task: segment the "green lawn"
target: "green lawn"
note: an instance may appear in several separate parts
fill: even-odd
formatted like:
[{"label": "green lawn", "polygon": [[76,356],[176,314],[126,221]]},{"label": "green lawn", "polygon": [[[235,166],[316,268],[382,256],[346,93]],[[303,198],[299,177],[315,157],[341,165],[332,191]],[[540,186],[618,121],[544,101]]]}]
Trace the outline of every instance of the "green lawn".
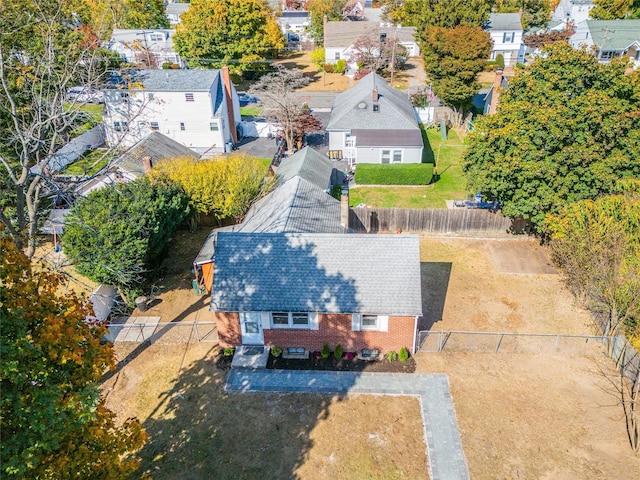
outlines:
[{"label": "green lawn", "polygon": [[372,206],[384,208],[446,208],[445,200],[466,198],[466,180],[462,171],[461,161],[467,146],[463,146],[463,141],[455,131],[449,131],[447,140],[442,140],[439,131],[435,129],[428,129],[423,135],[425,142],[424,161],[435,163],[434,173],[438,174],[437,181],[431,185],[416,187],[357,187],[350,190],[350,205],[355,206],[361,203]]},{"label": "green lawn", "polygon": [[251,105],[253,106],[248,106],[240,107],[240,112],[241,116],[249,116],[256,117],[260,115],[262,113],[263,109],[262,107]]},{"label": "green lawn", "polygon": [[357,184],[368,185],[426,185],[431,182],[433,174],[433,165],[430,163],[423,163],[419,164],[402,164],[398,165],[388,164],[361,164],[357,166],[355,179]]},{"label": "green lawn", "polygon": [[69,165],[61,172],[65,175],[86,175],[88,176],[93,175],[105,166],[115,157],[116,153],[114,152],[108,152],[104,149],[99,149],[88,152],[77,160]]}]

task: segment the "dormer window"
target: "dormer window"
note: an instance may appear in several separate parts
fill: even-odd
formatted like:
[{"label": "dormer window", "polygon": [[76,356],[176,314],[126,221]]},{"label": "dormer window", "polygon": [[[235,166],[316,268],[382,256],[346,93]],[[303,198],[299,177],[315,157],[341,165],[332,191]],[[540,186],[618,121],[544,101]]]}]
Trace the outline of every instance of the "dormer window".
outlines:
[{"label": "dormer window", "polygon": [[380,110],[379,105],[378,103],[374,103],[372,108],[373,110],[373,112],[379,112]]},{"label": "dormer window", "polygon": [[186,102],[194,102],[194,94],[192,93],[185,93],[185,98]]}]

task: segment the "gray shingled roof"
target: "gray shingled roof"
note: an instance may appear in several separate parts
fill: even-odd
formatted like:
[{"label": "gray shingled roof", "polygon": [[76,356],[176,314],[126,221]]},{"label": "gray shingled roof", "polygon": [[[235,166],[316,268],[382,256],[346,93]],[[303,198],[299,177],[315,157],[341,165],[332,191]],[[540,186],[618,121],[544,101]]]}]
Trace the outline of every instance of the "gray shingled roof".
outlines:
[{"label": "gray shingled roof", "polygon": [[356,137],[357,147],[422,147],[424,146],[420,130],[402,130],[388,129],[382,132],[374,130],[352,130],[351,135]]},{"label": "gray shingled roof", "polygon": [[279,184],[283,184],[295,176],[299,176],[320,188],[324,190],[328,188],[332,174],[333,168],[332,162],[324,155],[308,147],[307,146],[290,157],[283,158],[277,169],[276,175]]},{"label": "gray shingled roof", "polygon": [[251,234],[220,232],[217,237],[214,283],[211,301],[211,311],[290,311],[332,313],[363,313],[397,315],[418,315],[422,313],[419,244],[419,237],[414,235],[320,234]]},{"label": "gray shingled roof", "polygon": [[129,172],[138,177],[145,174],[142,159],[144,156],[150,156],[153,164],[161,160],[175,157],[184,156],[198,158],[198,155],[194,151],[159,132],[152,132],[134,145],[113,163],[123,170]]},{"label": "gray shingled roof", "polygon": [[301,177],[297,176],[278,186],[275,190],[252,206],[245,219],[237,231],[248,232],[296,232],[300,233],[313,232],[320,232],[339,233],[344,232],[344,227],[340,225],[340,202],[321,189]]},{"label": "gray shingled roof", "polygon": [[491,13],[488,22],[486,25],[486,30],[495,30],[518,31],[523,30],[520,15],[519,13]]},{"label": "gray shingled roof", "polygon": [[604,50],[624,50],[631,46],[634,42],[640,43],[640,19],[623,20],[619,19],[617,20],[587,20],[587,24],[592,38],[593,43]]},{"label": "gray shingled roof", "polygon": [[374,37],[379,40],[379,34],[386,33],[388,39],[395,37],[401,42],[406,43],[415,42],[415,27],[381,27],[379,22],[367,21],[346,22],[338,21],[327,22],[327,28],[325,36],[325,48],[347,48],[354,44],[357,40],[363,37]]},{"label": "gray shingled roof", "polygon": [[[334,101],[326,131],[349,131],[356,129],[381,130],[386,129],[419,129],[412,104],[404,93],[389,87],[383,78],[372,72],[361,79],[356,86],[337,95]],[[372,112],[372,93],[374,88],[377,88],[379,95],[379,112]]]},{"label": "gray shingled roof", "polygon": [[197,70],[170,69],[166,70],[142,70],[137,72],[132,80],[143,85],[144,89],[148,91],[171,91],[186,92],[209,91],[211,86],[220,74],[220,70]]}]

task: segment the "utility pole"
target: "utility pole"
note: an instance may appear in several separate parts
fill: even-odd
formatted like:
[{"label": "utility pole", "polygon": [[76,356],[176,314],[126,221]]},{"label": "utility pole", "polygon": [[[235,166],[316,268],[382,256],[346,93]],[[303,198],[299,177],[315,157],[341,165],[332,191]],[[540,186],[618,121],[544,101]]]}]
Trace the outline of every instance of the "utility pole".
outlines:
[{"label": "utility pole", "polygon": [[605,26],[603,30],[603,37],[602,44],[600,47],[599,53],[597,58],[600,60],[602,59],[602,56],[606,42],[606,41],[610,39],[611,38],[607,35],[610,33],[615,33],[615,30],[609,30],[608,26]]},{"label": "utility pole", "polygon": [[395,70],[396,46],[397,46],[397,26],[394,31],[394,35],[392,48],[391,69],[390,85],[393,87],[394,76]]}]

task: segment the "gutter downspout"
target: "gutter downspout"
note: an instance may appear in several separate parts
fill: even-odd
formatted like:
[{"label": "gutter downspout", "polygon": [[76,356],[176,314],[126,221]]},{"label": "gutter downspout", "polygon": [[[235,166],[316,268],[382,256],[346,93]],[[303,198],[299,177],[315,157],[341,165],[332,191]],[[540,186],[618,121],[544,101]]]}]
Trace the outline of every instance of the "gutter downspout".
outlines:
[{"label": "gutter downspout", "polygon": [[418,325],[418,318],[422,315],[416,315],[415,318],[414,325],[413,344],[413,348],[412,355],[416,355],[415,354],[417,350],[417,335],[418,329],[417,331]]}]

